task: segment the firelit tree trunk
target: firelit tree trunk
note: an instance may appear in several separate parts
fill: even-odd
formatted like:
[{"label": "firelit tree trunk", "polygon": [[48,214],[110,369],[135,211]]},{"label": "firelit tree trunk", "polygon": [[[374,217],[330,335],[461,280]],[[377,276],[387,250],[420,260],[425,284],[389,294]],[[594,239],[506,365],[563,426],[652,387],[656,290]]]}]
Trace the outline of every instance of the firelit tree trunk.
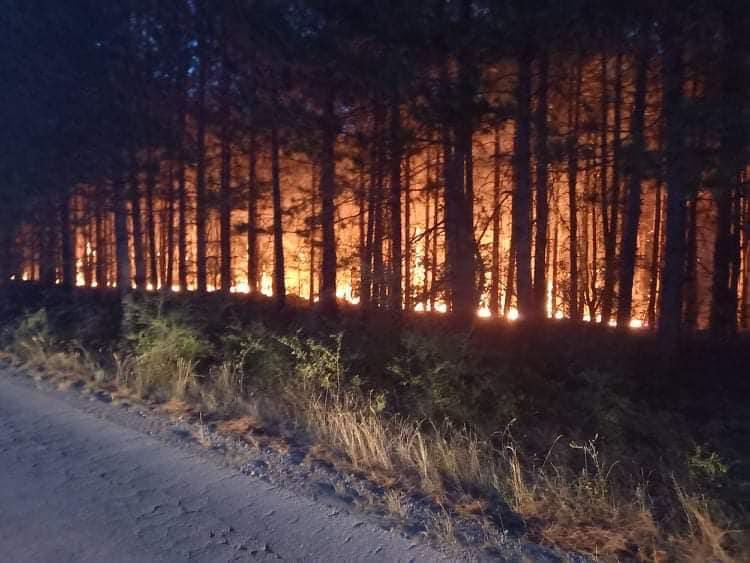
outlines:
[{"label": "firelit tree trunk", "polygon": [[644,44],[642,45],[636,58],[635,77],[635,88],[633,108],[630,118],[631,143],[628,166],[628,176],[627,199],[621,246],[619,280],[619,299],[617,315],[617,325],[621,328],[628,328],[631,318],[632,295],[637,247],[637,237],[641,214],[641,186],[645,145],[644,126],[648,64],[648,53]]},{"label": "firelit tree trunk", "polygon": [[[615,230],[615,225],[610,224],[609,210],[611,197],[610,188],[608,180],[609,164],[609,97],[608,56],[604,52],[601,56],[601,91],[600,172],[600,193],[599,200],[602,225],[602,233],[604,241],[604,286],[602,290],[602,311],[601,322],[606,325],[609,320],[612,309],[615,273],[614,266],[614,247],[609,248],[610,233]],[[595,293],[592,287],[592,295]],[[596,260],[596,253],[593,258]]]},{"label": "firelit tree trunk", "polygon": [[107,269],[108,257],[105,228],[105,194],[103,185],[98,185],[95,189],[95,250],[96,254],[95,273],[96,284],[98,288],[103,289],[107,286]]},{"label": "firelit tree trunk", "polygon": [[337,254],[336,250],[335,221],[335,147],[338,127],[335,114],[333,93],[330,92],[325,101],[320,165],[321,165],[320,185],[321,201],[322,266],[320,289],[320,298],[321,310],[327,314],[335,314],[337,308],[336,295]]},{"label": "firelit tree trunk", "polygon": [[746,195],[742,200],[742,268],[741,305],[740,320],[741,326],[744,330],[750,328],[750,197]]},{"label": "firelit tree trunk", "polygon": [[392,97],[390,112],[390,192],[391,246],[390,290],[389,294],[391,311],[400,312],[402,307],[402,207],[401,203],[402,195],[401,166],[402,157],[401,134],[401,110],[397,91]]},{"label": "firelit tree trunk", "polygon": [[491,277],[489,301],[489,308],[492,315],[496,317],[499,313],[500,269],[501,217],[501,202],[500,198],[501,184],[500,153],[500,127],[496,125],[494,133],[493,174],[492,234],[491,267]]},{"label": "firelit tree trunk", "polygon": [[[200,29],[198,41],[198,70],[196,132],[196,208],[195,212],[196,228],[196,253],[197,291],[203,293],[207,291],[207,242],[206,233],[207,223],[206,176],[206,91],[208,59],[205,34],[202,30],[204,25],[203,21],[197,21]],[[203,11],[198,9],[199,20]],[[201,1],[198,6],[203,6]]]},{"label": "firelit tree trunk", "polygon": [[512,238],[511,239],[508,252],[508,265],[505,296],[503,307],[503,315],[507,318],[511,310],[513,297],[515,293],[514,287],[515,275],[515,266],[516,262],[515,255],[514,242]]},{"label": "firelit tree trunk", "polygon": [[221,93],[221,168],[220,191],[220,252],[221,258],[220,267],[221,291],[228,294],[232,286],[231,221],[232,202],[231,197],[231,161],[232,157],[231,150],[230,125],[229,73],[227,57],[225,51],[222,62]]},{"label": "firelit tree trunk", "polygon": [[367,311],[370,306],[371,272],[370,243],[370,235],[371,231],[370,216],[368,212],[368,204],[369,200],[367,186],[367,176],[364,163],[367,157],[363,153],[362,158],[363,163],[360,172],[358,195],[359,218],[358,216],[359,234],[359,243],[360,285],[359,290],[360,304],[362,311]]},{"label": "firelit tree trunk", "polygon": [[60,200],[59,210],[60,220],[59,218],[61,245],[62,273],[61,280],[62,286],[67,289],[72,289],[75,285],[76,281],[75,244],[75,234],[71,226],[71,217],[70,200],[67,194],[63,193]]},{"label": "firelit tree trunk", "polygon": [[537,105],[535,118],[536,132],[536,222],[534,271],[534,315],[540,319],[546,317],[546,297],[547,293],[546,256],[549,209],[548,180],[548,164],[549,160],[547,144],[547,103],[549,60],[547,51],[542,50],[538,58],[538,70]]},{"label": "firelit tree trunk", "polygon": [[649,290],[649,299],[647,309],[647,320],[649,328],[653,329],[656,324],[656,316],[658,296],[658,283],[660,276],[661,252],[662,236],[661,238],[662,224],[662,183],[659,179],[656,185],[654,211],[653,234],[651,253],[651,268]]},{"label": "firelit tree trunk", "polygon": [[127,208],[125,191],[125,187],[123,183],[120,179],[114,179],[113,185],[114,219],[116,259],[116,283],[118,291],[122,298],[131,290],[131,276],[129,250],[129,240],[127,222]]},{"label": "firelit tree trunk", "polygon": [[731,244],[730,285],[730,291],[734,300],[733,319],[734,326],[732,332],[736,331],[737,304],[738,306],[737,298],[741,273],[741,242],[742,216],[741,212],[742,200],[742,196],[739,189],[736,189],[733,201],[733,227]]},{"label": "firelit tree trunk", "polygon": [[251,293],[259,292],[258,259],[258,209],[259,189],[257,177],[257,147],[255,133],[251,131],[250,135],[248,155],[248,195],[247,200],[248,220],[247,243],[247,273],[249,289]]},{"label": "firelit tree trunk", "polygon": [[[73,200],[74,204],[72,211],[73,215],[72,220],[72,235],[73,263],[74,277],[77,277],[76,266],[78,262],[76,255],[78,233],[79,227],[82,232],[82,237],[84,242],[83,253],[81,259],[82,280],[85,287],[91,287],[93,279],[94,258],[88,248],[92,240],[92,232],[91,221],[92,215],[91,208],[93,200],[91,196],[91,190],[88,188],[83,196]],[[76,203],[81,204],[80,215],[76,207]],[[73,283],[77,283],[77,278]]]},{"label": "firelit tree trunk", "polygon": [[714,248],[713,273],[711,295],[710,328],[712,333],[717,336],[727,336],[734,332],[735,326],[736,302],[736,294],[733,295],[730,286],[730,270],[732,246],[732,209],[733,191],[730,185],[725,184],[719,187],[715,195],[717,208],[716,233]]},{"label": "firelit tree trunk", "polygon": [[366,213],[367,217],[365,238],[361,270],[361,304],[363,312],[367,312],[372,305],[374,297],[373,288],[373,247],[375,235],[376,197],[378,178],[377,174],[378,144],[377,140],[378,130],[378,112],[377,105],[373,106],[373,119],[372,134],[368,156],[369,162],[369,189],[367,195],[363,194],[363,199],[366,199]]},{"label": "firelit tree trunk", "polygon": [[744,129],[742,125],[744,100],[742,90],[737,84],[737,77],[742,74],[741,49],[739,38],[739,31],[727,12],[724,19],[724,45],[721,119],[722,123],[721,129],[719,167],[718,175],[720,184],[715,191],[717,213],[711,297],[710,326],[711,332],[716,336],[731,336],[736,330],[737,292],[736,286],[731,283],[731,268],[736,252],[737,239],[734,229],[734,200],[741,173],[746,164],[743,155],[746,142],[744,138]]},{"label": "firelit tree trunk", "polygon": [[695,190],[690,196],[688,200],[686,250],[685,298],[684,311],[684,324],[687,329],[696,329],[698,320],[698,227],[697,223],[698,215],[697,211],[698,205],[698,194]]},{"label": "firelit tree trunk", "polygon": [[445,214],[446,264],[450,306],[452,312],[458,315],[466,316],[466,311],[462,308],[465,304],[461,292],[461,261],[459,255],[461,251],[460,240],[463,230],[464,217],[463,202],[464,194],[464,156],[462,152],[457,150],[450,133],[446,131],[443,143],[444,147],[443,151],[444,155],[443,171],[445,190]]},{"label": "firelit tree trunk", "polygon": [[222,141],[222,164],[220,188],[220,235],[221,257],[220,273],[221,277],[221,290],[224,292],[229,292],[232,286],[231,233],[231,148],[228,141]]},{"label": "firelit tree trunk", "polygon": [[578,138],[580,102],[582,77],[581,63],[579,61],[575,66],[569,113],[568,132],[566,141],[567,157],[568,204],[569,212],[569,264],[570,272],[569,287],[569,315],[572,320],[580,320],[581,315],[578,297],[579,290],[578,279],[578,229],[577,206],[578,160]]},{"label": "firelit tree trunk", "polygon": [[410,188],[411,178],[411,160],[408,155],[404,160],[404,184],[403,188],[404,194],[404,231],[405,235],[404,244],[404,307],[406,311],[412,310],[412,252],[411,219],[411,192]]},{"label": "firelit tree trunk", "polygon": [[438,189],[432,190],[433,210],[432,241],[432,257],[430,265],[431,269],[430,278],[430,290],[429,294],[430,300],[430,310],[435,310],[437,294],[440,286],[440,281],[438,278],[439,267],[438,256],[438,247],[439,227],[441,219],[440,210],[440,193]]},{"label": "firelit tree trunk", "polygon": [[166,208],[165,262],[164,281],[163,289],[166,291],[171,291],[174,284],[174,259],[175,255],[174,248],[174,237],[175,231],[174,227],[175,209],[175,190],[174,163],[170,160],[169,166]]},{"label": "firelit tree trunk", "polygon": [[[589,315],[592,320],[596,319],[597,308],[600,304],[599,297],[597,293],[598,285],[598,276],[599,270],[598,266],[599,250],[599,244],[597,210],[596,206],[592,206],[591,213],[591,234],[590,238],[591,246],[591,260],[586,262],[589,266],[589,275],[588,299]],[[593,200],[593,192],[596,188],[592,188],[592,193],[590,194]],[[586,168],[590,171],[593,169],[590,166]]]},{"label": "firelit tree trunk", "polygon": [[271,162],[272,184],[273,216],[273,230],[274,236],[273,245],[274,253],[273,288],[274,299],[278,309],[283,309],[286,299],[284,255],[283,238],[283,214],[281,198],[280,171],[279,153],[280,153],[278,130],[274,123],[271,130]]},{"label": "firelit tree trunk", "polygon": [[422,300],[426,310],[429,299],[430,289],[431,257],[431,239],[433,235],[431,221],[431,200],[433,176],[431,149],[428,146],[425,157],[426,161],[425,184],[423,191],[424,195],[424,223],[425,227],[424,236],[424,247],[423,262],[424,274],[422,292]]},{"label": "firelit tree trunk", "polygon": [[187,197],[186,174],[186,160],[185,149],[186,137],[185,133],[187,113],[187,96],[185,78],[187,70],[183,68],[179,82],[179,104],[177,120],[177,136],[175,149],[177,160],[177,212],[178,216],[177,239],[177,256],[178,278],[179,287],[183,291],[188,290],[187,277]]},{"label": "firelit tree trunk", "polygon": [[[611,178],[610,199],[608,224],[609,228],[605,238],[605,255],[610,257],[611,268],[605,272],[605,282],[603,294],[602,318],[608,322],[611,317],[614,306],[616,282],[620,278],[618,270],[623,266],[616,261],[617,249],[617,243],[620,221],[621,194],[620,175],[621,158],[622,80],[622,55],[619,51],[615,58],[615,74],[613,107],[612,171]],[[617,314],[619,318],[620,309],[618,302]]]},{"label": "firelit tree trunk", "polygon": [[533,300],[531,282],[531,207],[532,203],[531,192],[530,149],[531,125],[531,68],[532,58],[529,52],[521,53],[518,62],[518,76],[515,95],[517,110],[515,128],[513,161],[514,175],[514,188],[512,206],[512,235],[516,266],[516,288],[519,314],[523,319],[533,315]]},{"label": "firelit tree trunk", "polygon": [[138,290],[145,290],[146,271],[143,241],[142,214],[140,200],[139,173],[137,159],[133,150],[130,160],[130,166],[129,187],[131,207],[131,217],[133,232],[133,249],[135,268],[135,283]]},{"label": "firelit tree trunk", "polygon": [[558,309],[558,281],[559,259],[559,213],[556,217],[554,225],[552,248],[552,260],[551,305],[551,314],[554,318]]},{"label": "firelit tree trunk", "polygon": [[376,307],[382,307],[385,290],[385,270],[383,261],[384,233],[383,201],[384,157],[384,152],[382,131],[378,124],[382,122],[383,111],[380,105],[376,105],[375,161],[374,182],[371,196],[372,202],[371,212],[373,216],[373,227],[371,248],[373,268],[372,299]]},{"label": "firelit tree trunk", "polygon": [[309,238],[310,256],[309,281],[309,300],[311,304],[314,302],[315,294],[315,279],[317,271],[317,265],[316,246],[317,244],[316,235],[318,220],[317,200],[318,196],[317,179],[317,168],[314,162],[311,168],[311,183],[310,196],[311,204]]},{"label": "firelit tree trunk", "polygon": [[149,265],[149,281],[152,289],[156,290],[158,286],[157,251],[156,234],[155,193],[158,168],[158,162],[149,155],[146,174],[146,206],[147,234]]},{"label": "firelit tree trunk", "polygon": [[659,321],[659,332],[664,341],[671,345],[679,334],[681,326],[685,264],[685,228],[686,222],[685,169],[685,151],[683,97],[683,69],[682,52],[676,41],[675,30],[669,29],[664,32],[662,75],[663,86],[663,111],[665,118],[665,172],[667,192],[666,217],[666,237],[661,289],[661,305]]}]

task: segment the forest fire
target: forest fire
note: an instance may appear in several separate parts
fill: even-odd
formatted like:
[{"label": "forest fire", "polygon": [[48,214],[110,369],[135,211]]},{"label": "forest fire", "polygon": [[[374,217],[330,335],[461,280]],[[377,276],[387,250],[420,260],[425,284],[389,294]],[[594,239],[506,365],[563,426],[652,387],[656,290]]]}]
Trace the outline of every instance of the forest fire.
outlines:
[{"label": "forest fire", "polygon": [[[0,551],[7,560],[85,560],[93,554],[145,561],[266,556],[288,561],[459,560],[745,561],[750,551],[748,504],[750,348],[750,1],[695,0],[633,3],[508,0],[113,0],[5,1],[0,16],[2,94],[0,115],[0,487],[11,484],[0,514]],[[349,498],[346,514],[330,513],[330,496]]]},{"label": "forest fire", "polygon": [[[202,100],[190,88],[177,93],[181,109],[153,117],[178,126],[170,140],[145,138],[128,150],[121,175],[75,182],[64,195],[57,194],[18,224],[12,234],[17,252],[6,271],[26,280],[62,281],[71,276],[77,286],[116,287],[119,279],[140,290],[255,292],[284,302],[287,296],[331,309],[337,300],[356,306],[427,312],[474,312],[479,318],[567,318],[633,328],[655,327],[667,284],[681,283],[679,308],[685,324],[699,329],[720,318],[722,298],[736,313],[723,323],[750,324],[750,204],[739,186],[719,192],[707,184],[684,199],[685,223],[679,279],[673,277],[674,234],[670,243],[668,171],[636,170],[631,163],[633,142],[646,154],[667,154],[663,120],[666,86],[651,62],[636,51],[571,57],[559,52],[549,61],[514,62],[502,58],[474,69],[487,83],[473,94],[490,107],[461,143],[456,139],[467,123],[434,123],[411,109],[420,103],[442,112],[440,104],[417,93],[392,102],[362,97],[353,108],[341,103],[326,107],[343,123],[324,153],[304,147],[307,134],[289,122],[277,129],[233,120],[243,101],[218,87],[226,77],[221,61],[205,61]],[[685,101],[709,99],[707,72],[694,74],[681,85]],[[697,185],[713,173],[708,162],[692,181]],[[284,104],[297,104],[300,90],[285,92]],[[462,76],[460,72],[443,78],[455,86]],[[507,113],[511,107],[526,107],[524,115]],[[517,147],[529,147],[521,163]],[[241,85],[245,75],[230,77]]]}]

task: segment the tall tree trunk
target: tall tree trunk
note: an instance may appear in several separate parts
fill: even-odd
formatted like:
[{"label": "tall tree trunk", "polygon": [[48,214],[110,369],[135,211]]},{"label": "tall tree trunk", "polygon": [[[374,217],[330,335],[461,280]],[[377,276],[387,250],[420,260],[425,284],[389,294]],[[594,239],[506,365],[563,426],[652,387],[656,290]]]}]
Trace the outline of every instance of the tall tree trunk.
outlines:
[{"label": "tall tree trunk", "polygon": [[131,205],[131,218],[133,229],[133,244],[135,268],[135,283],[138,290],[145,289],[146,272],[144,250],[143,246],[142,219],[140,200],[137,157],[133,148],[131,155],[129,184]]},{"label": "tall tree trunk", "polygon": [[535,316],[540,319],[546,318],[546,301],[547,289],[546,266],[546,254],[549,210],[548,179],[548,164],[549,160],[547,144],[548,140],[547,125],[547,101],[549,57],[545,49],[539,53],[538,62],[539,81],[537,91],[538,96],[535,120],[536,130],[536,220],[535,254],[534,263],[534,296]]},{"label": "tall tree trunk", "polygon": [[491,277],[489,301],[489,308],[492,316],[497,316],[499,312],[500,268],[501,218],[501,202],[500,198],[501,184],[500,155],[500,127],[496,124],[494,132],[493,177],[492,236],[491,265]]},{"label": "tall tree trunk", "polygon": [[411,311],[412,307],[412,247],[411,224],[411,192],[410,188],[411,178],[411,160],[408,155],[404,160],[404,234],[405,232],[404,247],[405,262],[404,267],[404,307],[406,311]]},{"label": "tall tree trunk", "polygon": [[743,270],[742,274],[741,305],[740,322],[743,329],[750,329],[750,198],[746,194],[743,200],[742,219],[742,264]]},{"label": "tall tree trunk", "polygon": [[[197,291],[204,294],[207,290],[207,239],[206,235],[207,223],[206,178],[206,93],[208,58],[206,43],[205,32],[200,31],[198,41],[198,71],[196,133],[196,208],[195,212],[196,228],[196,251]],[[198,10],[199,20],[205,16],[201,8],[204,2],[200,1]],[[203,21],[198,21],[199,28],[203,26]]]},{"label": "tall tree trunk", "polygon": [[735,193],[738,188],[740,175],[746,164],[743,154],[746,143],[743,123],[743,113],[744,99],[742,89],[737,83],[737,77],[742,75],[742,51],[739,34],[744,32],[737,29],[737,25],[728,9],[724,14],[723,36],[724,44],[722,98],[722,119],[719,165],[719,178],[721,183],[715,191],[715,198],[717,205],[716,235],[714,249],[711,310],[710,315],[710,329],[715,336],[724,337],[731,336],[736,330],[737,290],[731,279],[731,266],[737,252],[737,239],[734,232],[734,205]]},{"label": "tall tree trunk", "polygon": [[383,109],[379,104],[376,108],[375,166],[374,183],[372,193],[373,233],[372,244],[373,276],[372,293],[374,305],[380,308],[383,304],[385,278],[383,258],[384,219],[383,212],[384,151],[382,132],[378,124],[382,122]]},{"label": "tall tree trunk", "polygon": [[247,246],[247,272],[249,291],[256,294],[259,290],[258,263],[258,210],[259,188],[257,178],[257,149],[255,133],[251,130],[250,137],[248,155],[248,197],[247,201],[248,217]]},{"label": "tall tree trunk", "polygon": [[659,334],[670,347],[679,335],[681,325],[685,264],[685,227],[686,221],[685,170],[685,151],[683,103],[683,68],[682,53],[676,37],[676,30],[666,28],[664,35],[662,79],[663,83],[663,110],[665,117],[665,153],[667,197],[666,234],[664,260],[661,289],[661,308],[659,322]]},{"label": "tall tree trunk", "polygon": [[221,169],[220,192],[220,250],[221,258],[220,267],[221,291],[228,294],[232,286],[232,250],[231,215],[232,211],[231,188],[231,161],[232,157],[230,131],[230,102],[229,98],[230,90],[227,55],[226,50],[223,54],[221,88]]},{"label": "tall tree trunk", "polygon": [[648,327],[653,330],[656,325],[656,316],[658,296],[658,283],[660,276],[661,253],[662,209],[662,182],[659,178],[656,185],[654,210],[653,237],[651,252],[651,275],[649,289],[649,300],[647,310]]},{"label": "tall tree trunk", "polygon": [[533,299],[531,281],[531,231],[530,227],[532,202],[531,193],[530,148],[531,126],[531,75],[532,55],[527,49],[518,59],[518,76],[515,95],[517,110],[515,129],[513,162],[514,166],[514,190],[512,204],[512,235],[516,266],[516,286],[519,315],[523,318],[533,317]]},{"label": "tall tree trunk", "polygon": [[178,273],[179,286],[182,291],[187,291],[188,287],[187,278],[187,203],[185,141],[186,113],[187,115],[186,100],[187,94],[184,89],[183,83],[180,94],[179,122],[177,128],[177,141],[176,152],[177,156],[178,210],[178,241],[177,245]]},{"label": "tall tree trunk", "polygon": [[131,277],[129,247],[129,240],[127,222],[127,207],[124,183],[119,179],[114,179],[113,184],[114,217],[116,256],[116,285],[121,298],[131,291]]},{"label": "tall tree trunk", "polygon": [[227,141],[223,141],[221,158],[222,162],[220,189],[220,229],[221,263],[220,269],[221,281],[221,289],[224,293],[229,292],[232,286],[232,276],[231,215],[232,204],[231,193],[231,147]]},{"label": "tall tree trunk", "polygon": [[337,257],[336,247],[335,224],[335,148],[337,133],[337,126],[334,106],[335,102],[333,92],[329,92],[325,101],[322,136],[320,185],[321,201],[322,266],[320,288],[320,298],[321,310],[327,314],[335,314],[337,309],[336,292]]},{"label": "tall tree trunk", "polygon": [[424,188],[424,197],[425,201],[424,208],[424,223],[425,227],[424,234],[424,251],[423,262],[424,274],[422,292],[422,301],[424,305],[424,309],[427,310],[429,297],[430,286],[431,260],[430,261],[432,231],[430,210],[431,206],[431,194],[433,187],[432,154],[428,146],[426,153],[426,180]]},{"label": "tall tree trunk", "polygon": [[631,319],[632,295],[637,245],[637,237],[641,214],[641,184],[643,173],[643,163],[645,147],[644,132],[648,62],[649,55],[645,44],[640,47],[636,60],[634,105],[630,118],[631,143],[628,174],[627,208],[624,220],[620,259],[619,286],[619,301],[617,315],[617,325],[621,328],[628,328]]},{"label": "tall tree trunk", "polygon": [[689,329],[696,329],[698,321],[698,229],[697,221],[698,194],[695,190],[690,196],[688,202],[687,225],[686,254],[685,295],[684,318],[684,324]]},{"label": "tall tree trunk", "polygon": [[154,202],[154,194],[156,186],[156,181],[158,162],[152,159],[149,154],[146,175],[146,206],[147,234],[149,265],[149,280],[151,288],[155,291],[158,287],[157,251],[156,238],[156,218]]},{"label": "tall tree trunk", "polygon": [[[615,75],[613,109],[612,168],[608,225],[610,230],[606,233],[605,244],[605,255],[609,257],[611,268],[606,271],[603,295],[603,322],[609,322],[615,302],[615,287],[621,265],[616,261],[618,232],[620,223],[621,191],[620,178],[621,150],[622,60],[622,55],[619,51],[615,58]],[[620,315],[619,303],[616,315]]]},{"label": "tall tree trunk", "polygon": [[[367,311],[370,306],[371,276],[371,236],[372,232],[371,215],[368,208],[369,198],[366,175],[365,166],[363,165],[360,171],[360,183],[358,193],[359,215],[358,219],[359,229],[359,251],[360,273],[360,285],[359,289],[360,305],[362,311]],[[363,154],[362,161],[366,162],[367,155]]]},{"label": "tall tree trunk", "polygon": [[516,261],[514,243],[513,239],[511,237],[508,253],[508,265],[505,296],[503,306],[503,314],[507,319],[512,307],[512,302],[514,294],[515,268]]},{"label": "tall tree trunk", "polygon": [[174,248],[174,237],[175,231],[174,227],[175,209],[175,190],[174,163],[170,161],[169,168],[169,175],[168,182],[166,220],[165,252],[166,256],[165,260],[164,285],[163,289],[171,292],[174,284],[174,259],[175,255]]},{"label": "tall tree trunk", "polygon": [[552,277],[551,300],[551,310],[550,312],[553,318],[556,318],[556,314],[558,309],[558,305],[557,301],[558,297],[558,291],[559,249],[559,213],[555,219],[553,236],[552,265]]},{"label": "tall tree trunk", "polygon": [[274,123],[271,130],[271,152],[273,219],[273,228],[274,238],[273,242],[274,254],[273,285],[273,294],[277,308],[281,309],[285,306],[286,298],[283,234],[283,214],[281,196],[280,174],[279,151],[280,153],[278,130]]},{"label": "tall tree trunk", "polygon": [[311,187],[310,191],[311,209],[310,219],[309,242],[310,249],[309,292],[309,300],[311,304],[314,302],[315,294],[315,279],[318,268],[316,250],[317,241],[316,237],[317,227],[319,221],[318,217],[317,202],[318,195],[316,166],[314,162],[311,168]]},{"label": "tall tree trunk", "polygon": [[[438,256],[438,241],[439,227],[441,219],[440,214],[440,193],[438,189],[433,189],[432,193],[433,205],[432,247],[432,259],[430,264],[431,268],[430,280],[431,280],[429,296],[430,298],[430,310],[435,311],[437,294],[440,285],[440,281],[438,277],[438,269],[439,265]],[[439,162],[436,166],[440,167]],[[443,220],[444,218],[444,210],[443,212]]]},{"label": "tall tree trunk", "polygon": [[372,136],[369,153],[369,190],[366,198],[367,216],[365,240],[363,251],[361,279],[361,303],[362,309],[365,313],[373,305],[374,297],[374,270],[373,265],[375,236],[378,181],[379,122],[380,112],[376,102],[373,106],[373,115]]},{"label": "tall tree trunk", "polygon": [[[600,173],[601,191],[599,201],[601,210],[603,241],[604,239],[604,286],[602,290],[602,309],[601,322],[606,325],[610,321],[613,299],[615,273],[614,264],[614,245],[610,248],[611,233],[615,231],[615,225],[611,225],[609,211],[611,196],[608,180],[609,164],[609,90],[608,63],[608,56],[605,52],[601,54],[601,124]],[[592,296],[594,291],[592,287]]]},{"label": "tall tree trunk", "polygon": [[566,141],[568,158],[567,167],[568,193],[569,223],[569,266],[570,270],[569,291],[569,301],[570,319],[578,321],[581,316],[578,295],[579,291],[578,278],[578,228],[577,205],[578,161],[578,143],[579,113],[582,79],[582,71],[580,60],[575,66],[572,93],[569,111],[568,133]]},{"label": "tall tree trunk", "polygon": [[83,237],[82,262],[83,283],[85,287],[90,288],[94,277],[94,262],[95,258],[91,251],[92,237],[92,213],[91,209],[93,201],[90,190],[80,199],[82,207],[80,216],[78,216],[75,209],[73,211],[74,223],[73,230],[74,238],[72,246],[74,258],[74,273],[76,277],[75,283],[77,283],[77,272],[75,272],[77,260],[75,256],[77,249],[77,231],[75,224],[79,221],[83,223],[81,228]]},{"label": "tall tree trunk", "polygon": [[107,266],[108,258],[105,228],[104,203],[105,195],[103,185],[98,185],[95,190],[95,250],[96,254],[95,273],[96,284],[98,288],[103,289],[107,287]]},{"label": "tall tree trunk", "polygon": [[67,289],[72,289],[75,285],[76,281],[75,240],[75,234],[71,227],[71,217],[70,200],[67,194],[63,193],[60,200],[59,212],[60,218],[59,222],[61,234],[61,244],[62,274],[61,278],[62,286]]},{"label": "tall tree trunk", "polygon": [[390,126],[390,180],[391,256],[390,303],[390,309],[395,312],[400,312],[402,307],[402,207],[401,203],[402,195],[401,168],[402,155],[401,136],[401,112],[397,90],[392,96],[390,112],[391,121]]}]

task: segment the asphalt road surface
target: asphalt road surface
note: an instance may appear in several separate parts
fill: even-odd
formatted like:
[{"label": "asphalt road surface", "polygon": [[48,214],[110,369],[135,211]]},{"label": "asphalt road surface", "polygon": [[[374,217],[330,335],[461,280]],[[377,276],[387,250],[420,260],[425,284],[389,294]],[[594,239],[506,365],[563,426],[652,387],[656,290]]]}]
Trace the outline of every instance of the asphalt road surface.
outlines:
[{"label": "asphalt road surface", "polygon": [[[199,452],[186,451],[82,406],[61,393],[35,388],[30,379],[16,376],[11,368],[0,368],[0,562],[70,562],[231,561],[442,561],[442,554],[349,514],[341,514],[324,505],[277,488],[219,464]],[[96,408],[114,410],[119,407],[103,404]]]}]

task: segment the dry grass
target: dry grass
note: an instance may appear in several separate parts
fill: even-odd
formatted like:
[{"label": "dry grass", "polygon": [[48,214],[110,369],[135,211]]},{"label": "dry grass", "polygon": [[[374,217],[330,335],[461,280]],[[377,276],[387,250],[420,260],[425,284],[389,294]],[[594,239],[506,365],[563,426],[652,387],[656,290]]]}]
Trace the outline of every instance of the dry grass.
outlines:
[{"label": "dry grass", "polygon": [[457,543],[456,530],[454,519],[447,509],[443,508],[433,515],[431,520],[428,525],[428,529],[430,534],[442,543],[450,545]]},{"label": "dry grass", "polygon": [[203,417],[203,413],[199,413],[199,422],[198,429],[193,434],[197,442],[207,449],[212,449],[214,446],[213,440],[207,426],[204,424]]},{"label": "dry grass", "polygon": [[724,545],[728,532],[715,522],[711,515],[706,499],[687,494],[681,486],[675,482],[675,492],[686,517],[688,528],[688,533],[677,539],[678,546],[682,552],[685,561],[719,561],[727,563],[735,560],[727,552]]},{"label": "dry grass", "polygon": [[216,429],[219,432],[225,434],[231,434],[244,435],[250,432],[256,432],[260,433],[264,432],[264,426],[255,417],[247,416],[241,416],[243,417],[233,419],[225,420],[217,424]]},{"label": "dry grass", "polygon": [[[627,559],[657,561],[673,560],[731,561],[724,547],[726,531],[712,519],[706,504],[676,489],[688,523],[688,529],[677,537],[660,528],[653,516],[643,483],[628,491],[613,486],[609,477],[615,465],[604,465],[594,440],[581,445],[572,443],[570,447],[582,456],[582,469],[576,474],[545,461],[541,467],[525,467],[517,445],[509,439],[502,450],[496,449],[469,430],[421,424],[401,418],[386,419],[366,408],[352,397],[337,400],[311,399],[304,411],[306,427],[320,440],[342,451],[352,465],[381,481],[383,472],[393,475],[402,487],[418,487],[446,506],[432,524],[432,531],[444,540],[455,537],[450,512],[480,515],[487,509],[486,500],[463,492],[496,491],[509,500],[514,510],[532,522],[529,531],[530,538],[541,543],[590,554],[600,560]],[[395,514],[401,513],[399,493],[391,489],[385,500],[388,510]]]},{"label": "dry grass", "polygon": [[408,518],[408,508],[405,502],[403,492],[396,489],[391,489],[385,492],[383,499],[386,509],[389,513],[402,519]]}]

